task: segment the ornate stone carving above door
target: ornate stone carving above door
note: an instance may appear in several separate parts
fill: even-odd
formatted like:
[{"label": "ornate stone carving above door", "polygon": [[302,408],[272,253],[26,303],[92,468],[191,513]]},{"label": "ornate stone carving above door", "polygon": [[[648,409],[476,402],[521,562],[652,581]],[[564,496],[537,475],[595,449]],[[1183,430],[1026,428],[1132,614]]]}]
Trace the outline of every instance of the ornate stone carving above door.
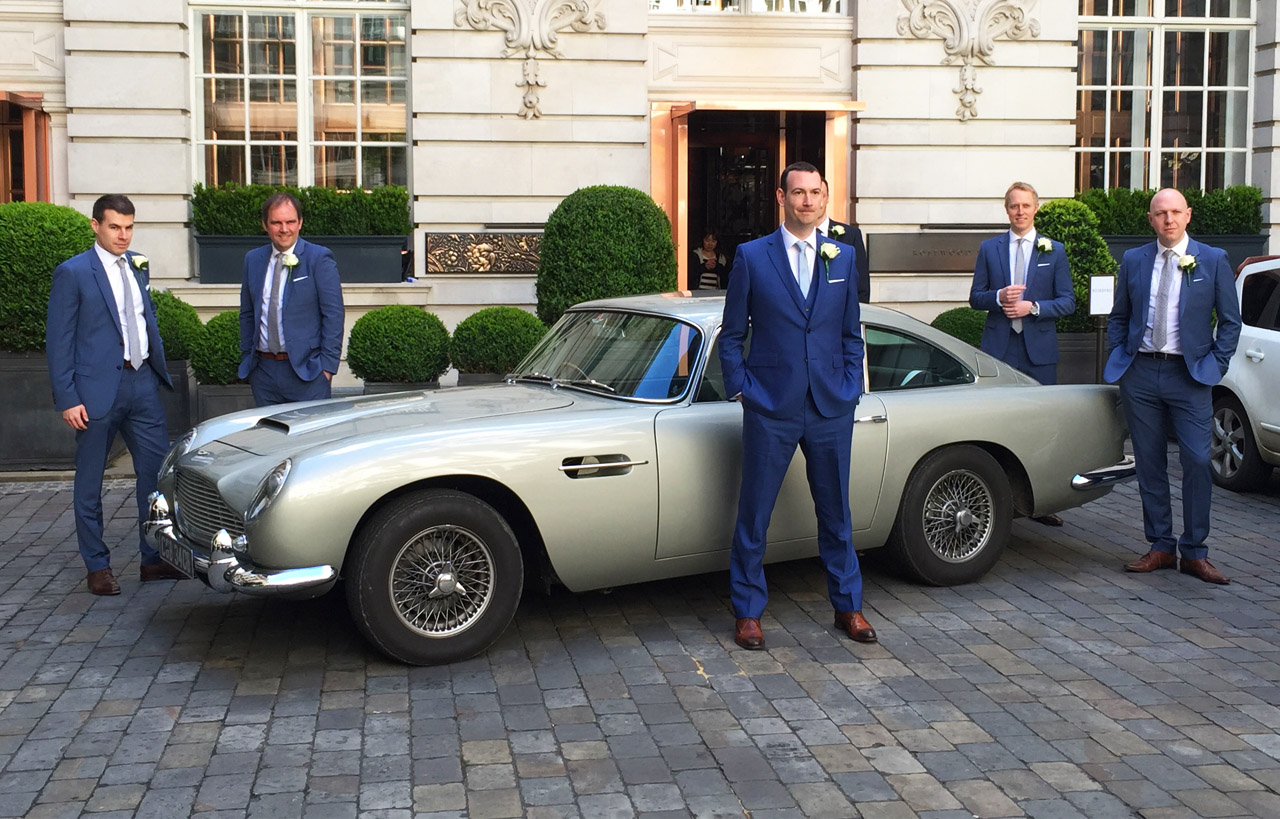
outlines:
[{"label": "ornate stone carving above door", "polygon": [[960,99],[956,114],[962,123],[977,116],[977,95],[983,92],[976,83],[976,64],[994,65],[992,56],[997,38],[1020,40],[1039,37],[1041,23],[1028,15],[1037,0],[901,0],[908,13],[898,18],[897,31],[902,36],[910,35],[920,39],[941,37],[946,56],[941,63],[945,65],[960,63],[959,84],[954,90]]}]

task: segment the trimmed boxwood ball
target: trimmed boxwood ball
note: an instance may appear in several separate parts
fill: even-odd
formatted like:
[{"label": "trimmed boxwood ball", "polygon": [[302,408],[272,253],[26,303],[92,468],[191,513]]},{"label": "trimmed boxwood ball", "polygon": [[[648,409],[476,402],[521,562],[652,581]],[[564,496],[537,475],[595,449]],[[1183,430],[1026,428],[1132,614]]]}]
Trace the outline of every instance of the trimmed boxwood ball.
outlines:
[{"label": "trimmed boxwood ball", "polygon": [[88,217],[68,207],[38,202],[15,202],[0,205],[0,350],[15,352],[42,351],[45,347],[46,321],[53,270],[61,263],[92,246],[95,238]]},{"label": "trimmed boxwood ball", "polygon": [[1043,204],[1035,216],[1036,232],[1064,244],[1071,272],[1072,285],[1076,300],[1076,308],[1074,312],[1057,320],[1057,333],[1074,332],[1085,333],[1093,331],[1093,320],[1089,312],[1090,277],[1095,276],[1115,276],[1119,265],[1111,255],[1098,227],[1099,219],[1085,204],[1071,199],[1060,199]]},{"label": "trimmed boxwood ball", "polygon": [[987,314],[985,312],[968,307],[957,307],[942,312],[931,322],[931,326],[967,343],[975,347],[979,346]]},{"label": "trimmed boxwood ball", "polygon": [[167,290],[152,290],[150,294],[155,309],[158,331],[163,342],[166,359],[171,361],[190,359],[192,347],[197,343],[197,339],[202,331],[202,326],[196,309]]},{"label": "trimmed boxwood ball", "polygon": [[455,367],[462,373],[493,373],[502,374],[511,373],[548,330],[536,316],[518,308],[509,306],[495,306],[478,311],[459,323],[455,329],[450,342],[450,357]]},{"label": "trimmed boxwood ball", "polygon": [[240,339],[239,310],[229,310],[218,314],[202,327],[191,346],[190,361],[198,382],[207,385],[228,385],[237,381],[241,355],[239,347]]},{"label": "trimmed boxwood ball", "polygon": [[420,383],[435,380],[449,368],[449,334],[443,322],[434,314],[410,305],[391,305],[367,312],[354,323],[348,342],[347,361],[353,374],[362,379],[375,382]]},{"label": "trimmed boxwood ball", "polygon": [[550,327],[569,306],[590,299],[670,291],[676,287],[677,267],[670,223],[664,211],[645,193],[630,187],[601,185],[580,189],[566,197],[547,219],[541,245],[537,285],[537,316]]}]

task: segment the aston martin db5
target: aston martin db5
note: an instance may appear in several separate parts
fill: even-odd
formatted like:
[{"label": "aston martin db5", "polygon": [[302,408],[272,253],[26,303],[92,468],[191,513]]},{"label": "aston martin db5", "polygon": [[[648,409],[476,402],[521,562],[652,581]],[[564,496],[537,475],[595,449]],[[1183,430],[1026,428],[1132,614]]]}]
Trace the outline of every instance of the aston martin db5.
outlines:
[{"label": "aston martin db5", "polygon": [[[340,580],[357,628],[379,651],[408,664],[442,664],[482,652],[510,623],[526,586],[547,580],[577,592],[727,568],[739,484],[742,408],[725,395],[716,347],[724,294],[684,293],[613,299],[580,304],[567,312],[515,371],[500,383],[276,406],[226,415],[202,424],[180,439],[165,460],[146,526],[149,539],[169,563],[221,591],[297,598],[325,594]],[[855,543],[860,550],[886,546],[907,573],[922,583],[946,585],[977,581],[996,562],[1009,539],[1013,517],[1055,513],[1100,497],[1133,471],[1123,456],[1125,428],[1115,387],[1092,385],[1043,386],[968,345],[899,312],[864,307],[865,392],[856,409],[850,491]],[[781,491],[769,531],[768,560],[791,560],[816,554],[816,522],[799,451]]]}]

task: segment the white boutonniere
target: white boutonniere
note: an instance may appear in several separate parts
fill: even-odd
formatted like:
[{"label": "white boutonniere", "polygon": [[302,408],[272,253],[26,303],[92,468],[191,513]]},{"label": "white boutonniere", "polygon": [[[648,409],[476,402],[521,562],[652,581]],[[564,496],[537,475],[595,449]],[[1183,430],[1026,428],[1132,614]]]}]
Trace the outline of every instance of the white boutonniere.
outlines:
[{"label": "white boutonniere", "polygon": [[829,228],[829,235],[833,237],[839,237],[845,234],[845,229],[842,225],[836,224],[831,224]]},{"label": "white boutonniere", "polygon": [[149,261],[147,257],[140,254],[133,254],[130,258],[132,264],[139,270],[145,271],[148,267]]},{"label": "white boutonniere", "polygon": [[819,256],[823,259],[826,277],[828,282],[830,282],[830,261],[838,256],[840,252],[840,248],[837,244],[830,242],[823,242],[819,248]]},{"label": "white boutonniere", "polygon": [[1190,254],[1186,254],[1179,257],[1178,262],[1179,269],[1183,271],[1187,283],[1190,283],[1192,271],[1197,267],[1198,262],[1195,256]]},{"label": "white boutonniere", "polygon": [[281,259],[281,263],[288,268],[293,268],[299,264],[299,259],[294,253],[284,253]]},{"label": "white boutonniere", "polygon": [[1052,251],[1053,247],[1052,240],[1044,236],[1038,237],[1036,245],[1039,251],[1043,253],[1048,253]]}]

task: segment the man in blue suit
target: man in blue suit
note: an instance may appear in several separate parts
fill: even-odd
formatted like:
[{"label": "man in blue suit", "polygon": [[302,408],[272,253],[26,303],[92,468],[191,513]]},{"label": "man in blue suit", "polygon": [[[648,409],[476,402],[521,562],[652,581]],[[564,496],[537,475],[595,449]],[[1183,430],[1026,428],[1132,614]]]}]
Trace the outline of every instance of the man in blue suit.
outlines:
[{"label": "man in blue suit", "polygon": [[[774,504],[797,445],[803,450],[818,523],[818,546],[826,569],[829,597],[835,610],[835,625],[859,642],[876,642],[875,632],[862,614],[862,580],[852,537],[848,487],[854,412],[863,386],[863,344],[856,287],[858,272],[849,248],[821,238],[814,229],[823,217],[823,180],[814,165],[800,161],[784,169],[776,196],[786,218],[775,233],[739,246],[730,276],[720,340],[720,354],[727,394],[743,405],[743,460],[738,512],[732,543],[729,590],[736,617],[735,642],[748,650],[763,649],[764,639],[759,621],[767,602],[767,586],[763,567],[767,532]],[[743,356],[748,330],[751,334],[749,355]]]},{"label": "man in blue suit", "polygon": [[[1240,337],[1241,317],[1232,271],[1225,252],[1196,241],[1185,233],[1192,214],[1181,192],[1165,188],[1152,197],[1148,217],[1158,241],[1124,253],[1107,326],[1110,353],[1104,370],[1105,381],[1119,384],[1135,456],[1148,553],[1124,567],[1130,572],[1147,572],[1179,566],[1175,550],[1181,553],[1181,571],[1209,583],[1226,584],[1231,581],[1208,561],[1205,542],[1210,526],[1211,477],[1210,464],[1212,389],[1225,374]],[[1182,473],[1183,533],[1174,540],[1167,462],[1167,418],[1179,445]]]},{"label": "man in blue suit", "polygon": [[300,238],[302,219],[300,201],[288,193],[275,193],[266,200],[262,209],[263,226],[272,243],[245,254],[240,307],[240,350],[243,357],[237,374],[250,382],[256,406],[330,398],[331,380],[339,365],[344,327],[344,307],[338,268],[330,250]]},{"label": "man in blue suit", "polygon": [[824,178],[823,183],[823,192],[822,215],[816,227],[820,235],[853,248],[855,263],[858,272],[857,293],[860,304],[870,303],[870,284],[869,261],[862,233],[856,225],[845,223],[830,219],[827,215],[827,209],[829,202],[829,186]]},{"label": "man in blue suit", "polygon": [[99,596],[120,594],[103,537],[102,481],[110,446],[119,432],[133,457],[139,518],[140,580],[182,579],[182,574],[164,562],[142,537],[141,523],[146,517],[148,496],[156,490],[159,470],[168,446],[165,418],[158,387],[172,388],[149,292],[148,259],[128,251],[133,231],[135,208],[126,196],[113,194],[100,197],[93,205],[91,225],[96,237],[93,247],[59,265],[53,274],[47,315],[46,350],[55,407],[77,435],[73,500],[78,546],[88,572],[88,591]]}]

